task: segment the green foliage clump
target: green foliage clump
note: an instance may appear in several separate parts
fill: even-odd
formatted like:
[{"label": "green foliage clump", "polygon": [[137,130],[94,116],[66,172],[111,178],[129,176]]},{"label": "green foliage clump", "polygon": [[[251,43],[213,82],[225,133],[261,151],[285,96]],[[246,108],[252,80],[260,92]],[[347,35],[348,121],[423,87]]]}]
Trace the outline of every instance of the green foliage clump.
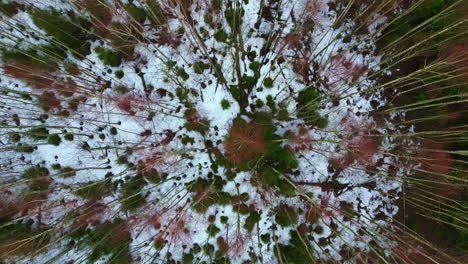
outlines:
[{"label": "green foliage clump", "polygon": [[242,18],[244,14],[244,10],[241,8],[237,9],[228,9],[224,11],[225,18],[227,22],[230,27],[232,32],[238,32],[242,23]]},{"label": "green foliage clump", "polygon": [[182,260],[182,264],[189,264],[194,263],[194,255],[189,253],[185,253],[183,256]]},{"label": "green foliage clump", "polygon": [[232,198],[230,194],[226,192],[221,192],[217,193],[217,203],[220,205],[226,205],[230,204],[231,198]]},{"label": "green foliage clump", "polygon": [[64,135],[64,139],[68,141],[73,141],[74,139],[74,135],[70,133],[68,133]]},{"label": "green foliage clump", "polygon": [[47,190],[51,183],[52,183],[52,179],[49,176],[50,174],[48,169],[44,167],[31,167],[27,169],[26,169],[21,176],[21,178],[27,181],[27,184],[30,190],[39,192]]},{"label": "green foliage clump", "polygon": [[266,77],[263,82],[263,85],[267,88],[273,88],[273,84],[274,82],[270,77]]},{"label": "green foliage clump", "polygon": [[230,102],[226,99],[222,99],[221,104],[223,110],[229,109],[230,105]]},{"label": "green foliage clump", "polygon": [[195,142],[194,138],[192,137],[187,136],[183,136],[181,140],[182,144],[186,145],[188,144],[192,144],[192,146]]},{"label": "green foliage clump", "polygon": [[35,25],[45,31],[55,39],[59,43],[83,56],[86,56],[90,54],[90,43],[87,41],[93,39],[90,35],[86,33],[85,29],[89,28],[90,24],[81,19],[76,17],[66,17],[56,10],[49,10],[33,9],[30,14]]},{"label": "green foliage clump", "polygon": [[2,13],[9,17],[11,17],[17,14],[22,7],[19,3],[15,2],[11,2],[7,3],[0,2],[0,13]]},{"label": "green foliage clump", "polygon": [[212,7],[214,11],[219,12],[221,9],[223,5],[223,0],[211,0],[211,7]]},{"label": "green foliage clump", "polygon": [[277,119],[282,121],[286,121],[291,120],[290,115],[289,117],[289,112],[287,111],[288,110],[283,108],[279,110],[277,114]]},{"label": "green foliage clump", "polygon": [[75,176],[76,174],[76,170],[70,167],[64,167],[59,170],[59,172],[60,176],[64,177],[68,177]]},{"label": "green foliage clump", "polygon": [[221,216],[220,218],[220,222],[223,224],[227,224],[228,222],[228,217],[226,216]]},{"label": "green foliage clump", "polygon": [[124,211],[133,211],[139,208],[145,204],[146,200],[142,193],[143,188],[146,183],[141,175],[137,175],[132,177],[124,183],[121,187],[121,192],[122,196],[120,202],[121,200],[121,206]]},{"label": "green foliage clump", "polygon": [[113,136],[117,135],[117,129],[115,127],[111,127],[109,131],[110,135],[114,135]]},{"label": "green foliage clump", "polygon": [[[5,253],[10,256],[15,256],[26,255],[32,252],[39,251],[48,245],[51,239],[51,236],[47,229],[43,227],[33,227],[31,222],[9,222],[9,218],[0,217],[0,252]],[[14,244],[14,247],[10,246]]]},{"label": "green foliage clump", "polygon": [[13,142],[19,142],[21,139],[21,135],[19,133],[15,133],[10,136],[10,140]]},{"label": "green foliage clump", "polygon": [[27,132],[25,134],[35,140],[44,140],[48,138],[49,132],[45,127],[36,127],[31,129]]},{"label": "green foliage clump", "polygon": [[203,74],[204,71],[210,68],[209,64],[206,64],[200,61],[193,63],[193,69],[195,73],[199,74]]},{"label": "green foliage clump", "polygon": [[318,126],[319,128],[323,128],[327,126],[328,122],[325,118],[321,117],[318,111],[319,109],[319,105],[321,96],[318,90],[314,86],[310,86],[299,92],[299,93],[296,99],[298,112],[297,117],[302,119],[312,126]]},{"label": "green foliage clump", "polygon": [[128,163],[128,161],[127,156],[123,155],[122,155],[118,157],[117,160],[117,164],[122,164],[120,165]]},{"label": "green foliage clump", "polygon": [[217,31],[216,32],[214,36],[215,40],[218,42],[226,42],[228,38],[228,33],[222,29],[221,29]]},{"label": "green foliage clump", "polygon": [[285,227],[291,226],[296,224],[298,219],[297,214],[294,208],[286,205],[280,205],[278,209],[278,211],[275,217],[275,220],[280,226]]},{"label": "green foliage clump", "polygon": [[55,146],[59,146],[62,141],[59,135],[55,134],[50,136],[47,139],[47,143]]},{"label": "green foliage clump", "polygon": [[266,97],[267,101],[266,105],[270,108],[273,113],[276,113],[277,110],[275,101],[274,100],[272,96],[270,95],[269,95]]},{"label": "green foliage clump", "polygon": [[132,19],[134,19],[137,23],[142,24],[144,23],[147,17],[145,10],[133,4],[126,4],[125,7],[125,9]]},{"label": "green foliage clump", "polygon": [[255,224],[259,222],[261,218],[259,213],[257,212],[253,212],[249,214],[249,215],[246,219],[244,224],[244,228],[249,232],[251,232],[252,231]]},{"label": "green foliage clump", "polygon": [[88,245],[93,249],[87,260],[91,263],[95,263],[101,256],[110,255],[107,263],[131,263],[131,254],[129,249],[129,245],[132,240],[130,232],[126,226],[125,220],[118,218],[112,222],[108,221],[98,226],[93,230],[87,230],[85,237],[82,243]]},{"label": "green foliage clump", "polygon": [[99,59],[106,65],[113,67],[116,67],[120,65],[122,61],[122,53],[100,47],[96,47],[94,50],[97,54]]},{"label": "green foliage clump", "polygon": [[187,190],[190,192],[195,192],[196,199],[194,200],[193,207],[196,211],[200,213],[204,213],[210,206],[216,203],[225,203],[224,201],[226,194],[222,192],[223,187],[227,182],[219,176],[215,176],[214,179],[209,180],[207,179],[199,178],[187,184]]},{"label": "green foliage clump", "polygon": [[186,81],[190,78],[189,77],[188,73],[183,69],[185,68],[180,67],[176,67],[176,75],[180,77],[185,81]]},{"label": "green foliage clump", "polygon": [[259,72],[260,68],[260,62],[256,61],[252,62],[249,66],[249,70],[250,69],[255,72]]},{"label": "green foliage clump", "polygon": [[184,89],[180,87],[177,87],[176,90],[176,95],[178,99],[179,97],[179,100],[183,102],[188,100],[188,95],[189,93],[187,89]]},{"label": "green foliage clump", "polygon": [[307,238],[300,236],[296,230],[292,230],[290,233],[291,238],[290,243],[286,245],[284,244],[278,244],[275,250],[275,256],[283,263],[305,264],[314,263],[318,262],[313,254],[314,250],[309,243]]},{"label": "green foliage clump", "polygon": [[81,185],[81,186],[74,191],[74,194],[82,198],[90,200],[98,200],[112,193],[113,189],[112,183],[108,180],[103,180],[105,181],[95,182],[90,182],[82,184]]},{"label": "green foliage clump", "polygon": [[267,234],[262,234],[260,237],[260,238],[262,241],[262,242],[266,244],[267,243],[269,243],[271,239],[270,234],[266,233]]},{"label": "green foliage clump", "polygon": [[161,7],[158,1],[146,1],[147,4],[149,9],[148,12],[148,16],[152,23],[156,25],[161,25],[166,24],[168,15]]},{"label": "green foliage clump", "polygon": [[[28,49],[23,50],[17,49],[10,49],[0,48],[2,60],[5,64],[12,64],[17,63],[17,64],[33,68],[33,69],[44,72],[54,72],[59,66],[55,63],[50,55],[64,57],[65,53],[61,50],[56,47],[51,45],[45,46],[38,46],[32,47]],[[46,54],[40,54],[39,51]],[[40,79],[37,76],[36,79]]]},{"label": "green foliage clump", "polygon": [[117,79],[122,79],[124,76],[124,72],[119,70],[120,71],[117,71],[114,73]]},{"label": "green foliage clump", "polygon": [[221,231],[216,225],[212,224],[210,225],[209,225],[206,231],[207,232],[209,237],[212,237],[217,236],[215,235]]},{"label": "green foliage clump", "polygon": [[185,125],[186,129],[190,131],[196,131],[202,134],[206,133],[210,128],[210,123],[208,119],[202,118],[200,116],[196,110],[196,109],[192,108],[191,109],[187,109],[184,113],[185,118],[187,119],[187,123]]},{"label": "green foliage clump", "polygon": [[76,76],[80,74],[80,70],[77,64],[68,61],[64,63],[64,68],[66,73],[73,76]]}]

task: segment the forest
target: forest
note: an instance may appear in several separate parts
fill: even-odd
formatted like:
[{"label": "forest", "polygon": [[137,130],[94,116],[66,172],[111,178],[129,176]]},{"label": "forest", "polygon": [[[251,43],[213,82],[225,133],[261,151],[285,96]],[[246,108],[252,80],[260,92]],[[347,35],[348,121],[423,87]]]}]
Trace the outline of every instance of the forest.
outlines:
[{"label": "forest", "polygon": [[468,1],[459,0],[0,0],[0,264],[20,263],[195,264],[464,264],[468,257]]}]

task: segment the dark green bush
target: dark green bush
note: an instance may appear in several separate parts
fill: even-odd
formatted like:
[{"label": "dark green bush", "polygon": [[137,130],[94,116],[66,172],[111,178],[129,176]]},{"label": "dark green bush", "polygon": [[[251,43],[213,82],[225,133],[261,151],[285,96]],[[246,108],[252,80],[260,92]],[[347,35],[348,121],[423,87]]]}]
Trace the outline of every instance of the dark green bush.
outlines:
[{"label": "dark green bush", "polygon": [[244,224],[244,228],[249,232],[251,232],[256,223],[258,223],[261,219],[260,214],[257,212],[252,212],[246,219]]},{"label": "dark green bush", "polygon": [[281,260],[281,262],[285,263],[304,264],[316,263],[317,261],[313,254],[314,250],[308,243],[308,239],[303,237],[299,237],[297,230],[292,230],[290,233],[291,239],[290,244],[286,245],[282,244],[278,244],[278,246],[275,250],[275,254],[277,258]]},{"label": "dark green bush", "polygon": [[98,54],[98,57],[104,64],[112,67],[116,67],[120,65],[122,61],[122,54],[119,52],[114,51],[109,49],[105,49],[101,47],[97,47],[93,50]]},{"label": "dark green bush", "polygon": [[25,134],[35,140],[44,140],[48,138],[49,132],[45,127],[36,127],[31,129],[27,132]]},{"label": "dark green bush", "polygon": [[314,126],[318,126],[322,128],[328,124],[328,122],[325,118],[321,117],[318,111],[319,109],[320,100],[321,96],[319,91],[314,87],[310,86],[299,92],[299,93],[296,99],[297,105],[296,104],[297,110],[297,117],[302,119],[310,125]]},{"label": "dark green bush", "polygon": [[124,72],[119,70],[120,71],[116,71],[115,74],[116,78],[121,79],[124,77]]},{"label": "dark green bush", "polygon": [[286,205],[280,205],[278,209],[278,211],[275,217],[275,220],[280,226],[285,227],[291,226],[296,224],[298,219],[297,218],[297,214],[295,211],[295,209]]},{"label": "dark green bush", "polygon": [[17,14],[22,7],[19,3],[15,2],[6,3],[0,2],[0,13],[2,13],[9,17],[11,17]]},{"label": "dark green bush", "polygon": [[117,129],[115,127],[111,127],[109,131],[110,135],[117,135]]},{"label": "dark green bush", "polygon": [[260,68],[260,62],[256,61],[252,62],[249,66],[249,70],[250,69],[255,72],[259,72]]},{"label": "dark green bush", "polygon": [[185,81],[189,79],[189,76],[183,68],[179,67],[177,67],[176,70],[176,75],[180,77]]},{"label": "dark green bush", "polygon": [[146,1],[147,4],[149,9],[148,14],[149,19],[156,25],[161,25],[166,24],[168,15],[161,7],[158,2],[159,1]]},{"label": "dark green bush", "polygon": [[226,216],[221,216],[220,218],[220,222],[224,224],[227,224],[228,222],[228,217]]},{"label": "dark green bush", "polygon": [[28,181],[27,184],[30,190],[33,191],[43,191],[47,190],[49,186],[52,182],[52,180],[49,176],[50,174],[48,169],[44,167],[31,167],[27,169],[26,169],[21,176],[21,178]]},{"label": "dark green bush", "polygon": [[112,182],[108,180],[104,180],[106,181],[96,182],[90,182],[83,184],[78,188],[74,191],[74,194],[85,199],[94,200],[98,200],[112,193],[113,189]]},{"label": "dark green bush", "polygon": [[206,231],[208,233],[209,237],[213,237],[217,235],[216,234],[220,232],[221,230],[213,224],[212,224],[210,225],[209,225]]},{"label": "dark green bush", "polygon": [[225,18],[227,22],[230,27],[232,32],[238,32],[242,23],[242,18],[244,14],[244,10],[240,8],[238,9],[229,9],[224,11]]},{"label": "dark green bush", "polygon": [[125,9],[132,19],[134,19],[137,23],[142,24],[144,23],[147,17],[147,15],[144,9],[141,8],[136,6],[133,4],[126,4],[125,7]]},{"label": "dark green bush", "polygon": [[213,9],[214,10],[217,12],[219,12],[221,9],[223,5],[223,0],[211,0],[211,6]]},{"label": "dark green bush", "polygon": [[274,83],[272,79],[269,77],[268,77],[264,79],[263,84],[266,88],[273,88],[273,83]]},{"label": "dark green bush", "polygon": [[265,242],[265,244],[270,242],[271,238],[270,239],[270,234],[266,233],[267,234],[263,234],[260,236],[260,240],[261,239],[264,244]]},{"label": "dark green bush", "polygon": [[68,141],[73,141],[74,139],[74,135],[70,133],[68,133],[64,135],[64,139]]},{"label": "dark green bush", "polygon": [[[27,254],[35,251],[47,246],[51,239],[51,234],[46,228],[42,227],[33,227],[31,222],[11,222],[6,224],[9,219],[4,219],[0,218],[0,249],[3,253],[7,253],[12,256]],[[15,243],[15,248],[10,246]],[[5,250],[9,250],[9,252],[3,251]]]},{"label": "dark green bush", "polygon": [[220,192],[216,195],[218,195],[217,203],[220,205],[226,205],[230,204],[231,198],[232,198],[230,194],[226,192]]},{"label": "dark green bush", "polygon": [[125,211],[133,211],[144,205],[146,201],[141,192],[146,183],[141,175],[133,176],[128,180],[121,186],[121,195],[122,193],[121,201],[122,209]]},{"label": "dark green bush", "polygon": [[10,138],[12,142],[19,142],[21,139],[21,135],[17,133],[15,133],[11,135]]},{"label": "dark green bush", "polygon": [[229,109],[230,105],[230,102],[226,99],[222,99],[221,104],[223,110]]},{"label": "dark green bush", "polygon": [[87,242],[90,247],[92,247],[92,251],[88,258],[91,263],[95,263],[101,256],[110,255],[108,263],[131,263],[131,254],[129,249],[129,245],[132,240],[131,235],[126,226],[124,220],[118,218],[112,222],[108,221],[98,226],[92,231],[88,232],[84,242]]},{"label": "dark green bush", "polygon": [[209,64],[206,64],[200,61],[193,63],[193,69],[195,73],[199,74],[203,74],[204,71],[210,68]]},{"label": "dark green bush", "polygon": [[76,174],[76,170],[70,167],[65,167],[61,168],[59,172],[60,176],[64,177],[68,177],[75,176]]},{"label": "dark green bush", "polygon": [[217,31],[214,36],[215,40],[219,42],[226,42],[228,38],[228,34],[222,29],[221,29]]},{"label": "dark green bush", "polygon": [[82,56],[90,55],[90,45],[88,40],[93,39],[86,33],[85,29],[89,28],[90,24],[76,17],[69,18],[64,16],[59,12],[55,10],[48,10],[34,9],[30,12],[34,24],[45,31],[50,35],[59,43],[76,52]]},{"label": "dark green bush", "polygon": [[51,144],[55,146],[59,146],[62,141],[60,137],[61,136],[54,134],[56,135],[53,135],[49,136],[47,140],[48,144]]}]

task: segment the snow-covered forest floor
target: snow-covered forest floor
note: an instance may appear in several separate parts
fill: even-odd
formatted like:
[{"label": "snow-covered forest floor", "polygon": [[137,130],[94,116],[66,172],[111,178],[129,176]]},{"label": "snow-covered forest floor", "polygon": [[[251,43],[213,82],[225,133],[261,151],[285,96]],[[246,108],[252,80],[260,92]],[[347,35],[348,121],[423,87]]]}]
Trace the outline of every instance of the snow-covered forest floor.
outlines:
[{"label": "snow-covered forest floor", "polygon": [[[0,1],[1,78],[0,83],[0,259],[8,263],[371,263],[439,263],[457,263],[466,248],[466,184],[467,180],[466,79],[467,67],[466,16],[455,16],[463,1],[265,0],[87,0],[67,1],[51,0],[19,1]],[[426,238],[428,227],[451,236],[451,252],[441,253],[439,238]],[[431,220],[418,227],[421,216]]]}]

